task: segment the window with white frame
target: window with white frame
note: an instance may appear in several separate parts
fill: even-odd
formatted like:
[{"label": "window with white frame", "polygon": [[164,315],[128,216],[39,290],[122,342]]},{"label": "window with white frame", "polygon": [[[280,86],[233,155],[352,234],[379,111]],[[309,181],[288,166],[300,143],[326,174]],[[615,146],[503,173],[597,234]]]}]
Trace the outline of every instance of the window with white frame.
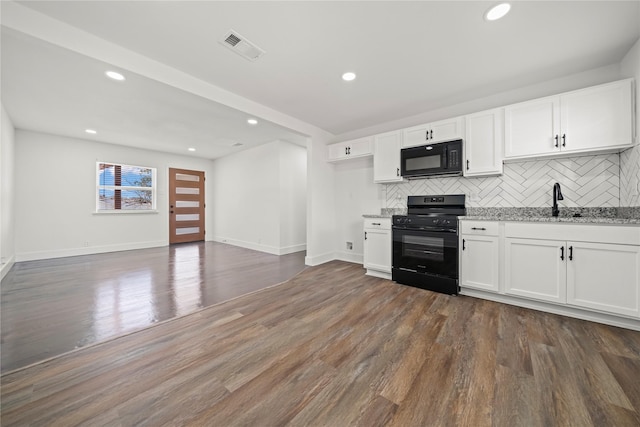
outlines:
[{"label": "window with white frame", "polygon": [[97,162],[96,212],[106,212],[147,211],[156,209],[156,168],[101,162]]}]

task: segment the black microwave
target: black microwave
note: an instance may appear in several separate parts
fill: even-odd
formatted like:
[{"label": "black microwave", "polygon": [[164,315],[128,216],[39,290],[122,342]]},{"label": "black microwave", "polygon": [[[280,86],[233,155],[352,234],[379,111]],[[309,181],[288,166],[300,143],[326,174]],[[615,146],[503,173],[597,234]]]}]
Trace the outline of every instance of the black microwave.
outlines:
[{"label": "black microwave", "polygon": [[462,140],[455,140],[444,142],[401,149],[401,175],[406,178],[446,175],[462,175]]}]

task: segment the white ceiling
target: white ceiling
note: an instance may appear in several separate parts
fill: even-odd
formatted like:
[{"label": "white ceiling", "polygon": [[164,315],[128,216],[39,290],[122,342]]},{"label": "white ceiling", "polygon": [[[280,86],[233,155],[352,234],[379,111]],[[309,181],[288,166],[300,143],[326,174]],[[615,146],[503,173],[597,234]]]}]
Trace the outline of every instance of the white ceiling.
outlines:
[{"label": "white ceiling", "polygon": [[[121,83],[107,78],[104,72],[114,68],[110,65],[12,30],[2,28],[2,102],[16,127],[60,135],[114,143],[148,149],[212,159],[279,139],[306,146],[306,138],[274,124],[261,120],[253,127],[246,122],[250,115],[131,72],[123,72],[127,79]],[[97,130],[97,134],[91,135],[84,133],[87,128]],[[189,152],[187,148],[195,148],[196,152]]]},{"label": "white ceiling", "polygon": [[[189,74],[202,80],[337,135],[588,70],[619,62],[640,36],[640,1],[514,1],[510,14],[496,23],[483,21],[483,14],[495,1],[320,1],[314,2],[122,1],[27,1],[20,4]],[[26,40],[30,48],[22,54],[22,45],[5,50],[5,37],[12,43],[21,38],[3,36],[2,57],[3,103],[13,118],[17,94],[4,93],[19,78],[22,85],[32,86],[25,73],[42,80],[37,68],[56,69],[74,76],[59,86],[72,95],[55,101],[55,107],[68,110],[63,114],[72,115],[75,108],[87,111],[85,94],[96,90],[105,104],[92,116],[106,125],[114,122],[110,109],[120,111],[119,124],[132,144],[152,143],[168,133],[215,146],[218,141],[244,140],[246,127],[230,126],[229,133],[215,131],[245,114],[227,110],[219,105],[134,75],[123,89],[106,80],[73,71],[71,65],[98,72],[105,66],[67,51]],[[253,63],[217,43],[231,28],[267,52]],[[40,92],[56,92],[43,85],[32,89],[20,109],[40,108],[28,103],[52,106],[52,99]],[[344,71],[355,71],[359,77],[349,84],[339,78]],[[143,101],[158,108],[145,117]],[[293,140],[300,137],[287,131],[278,138]],[[30,121],[42,119],[34,114]],[[58,121],[65,122],[61,111]],[[49,55],[38,51],[47,48]],[[168,138],[162,144],[172,144]]]}]

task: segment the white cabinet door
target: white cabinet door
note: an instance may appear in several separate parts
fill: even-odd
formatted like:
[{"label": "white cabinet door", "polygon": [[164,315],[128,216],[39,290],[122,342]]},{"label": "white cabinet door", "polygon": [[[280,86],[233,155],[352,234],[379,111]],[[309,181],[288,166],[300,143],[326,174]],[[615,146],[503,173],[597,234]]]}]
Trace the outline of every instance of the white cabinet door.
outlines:
[{"label": "white cabinet door", "polygon": [[640,247],[636,246],[577,242],[568,242],[567,296],[567,303],[574,305],[619,314],[639,317],[640,313]]},{"label": "white cabinet door", "polygon": [[390,230],[377,229],[365,229],[364,246],[364,267],[367,269],[375,270],[388,273],[391,273],[391,255],[392,251],[391,232]]},{"label": "white cabinet door", "polygon": [[431,142],[430,137],[430,130],[431,132],[430,124],[426,124],[403,129],[402,147],[411,147],[415,146],[426,145]]},{"label": "white cabinet door", "polygon": [[349,144],[349,151],[348,157],[359,157],[372,155],[373,151],[371,137],[366,137],[368,138],[364,138],[352,141]]},{"label": "white cabinet door", "polygon": [[517,104],[505,107],[505,145],[504,154],[505,158],[541,157],[566,153],[609,151],[617,151],[633,145],[633,83],[631,79],[620,81]]},{"label": "white cabinet door", "polygon": [[504,154],[505,158],[518,157],[529,157],[559,152],[559,142],[556,138],[560,132],[560,104],[558,95],[512,105],[505,108],[505,143]]},{"label": "white cabinet door", "polygon": [[581,90],[562,95],[560,99],[561,135],[561,149],[566,152],[581,151],[587,151],[600,148],[626,146],[632,144],[632,85],[630,79]]},{"label": "white cabinet door", "polygon": [[461,248],[460,263],[461,267],[460,286],[494,292],[499,292],[499,242],[498,237],[490,236],[462,235],[460,247]]},{"label": "white cabinet door", "polygon": [[502,174],[503,170],[502,154],[503,138],[503,109],[495,109],[493,110],[476,113],[466,116],[464,148],[465,156],[465,163],[464,176],[481,176]]},{"label": "white cabinet door", "polygon": [[463,134],[463,121],[461,117],[434,122],[430,126],[431,129],[430,134],[431,138],[429,142],[440,142],[453,140],[462,138]]},{"label": "white cabinet door", "polygon": [[402,131],[397,131],[374,136],[374,182],[378,183],[389,182],[395,182],[402,181],[400,166],[400,152],[402,145]]},{"label": "white cabinet door", "polygon": [[329,161],[333,161],[340,160],[344,159],[348,157],[348,143],[335,143],[337,144],[332,144],[328,146],[328,157]]},{"label": "white cabinet door", "polygon": [[463,121],[461,117],[449,119],[427,124],[407,128],[403,130],[403,147],[411,147],[452,140],[462,138],[463,134]]},{"label": "white cabinet door", "polygon": [[507,294],[560,303],[566,303],[566,263],[567,249],[564,242],[549,240],[521,239],[516,238],[505,238],[505,293]]},{"label": "white cabinet door", "polygon": [[355,140],[342,142],[334,144],[328,145],[328,161],[332,162],[335,161],[347,160],[353,158],[369,156],[373,154],[371,137],[366,137]]}]

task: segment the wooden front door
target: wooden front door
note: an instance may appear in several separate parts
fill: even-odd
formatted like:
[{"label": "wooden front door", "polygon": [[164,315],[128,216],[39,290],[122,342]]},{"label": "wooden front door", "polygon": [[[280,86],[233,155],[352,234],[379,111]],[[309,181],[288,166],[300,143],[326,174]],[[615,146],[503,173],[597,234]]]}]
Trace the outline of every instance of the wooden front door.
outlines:
[{"label": "wooden front door", "polygon": [[204,219],[205,201],[204,192],[204,172],[181,169],[169,168],[169,210],[170,214],[169,229],[170,236],[169,240],[170,244],[198,241],[204,240],[205,236]]}]

